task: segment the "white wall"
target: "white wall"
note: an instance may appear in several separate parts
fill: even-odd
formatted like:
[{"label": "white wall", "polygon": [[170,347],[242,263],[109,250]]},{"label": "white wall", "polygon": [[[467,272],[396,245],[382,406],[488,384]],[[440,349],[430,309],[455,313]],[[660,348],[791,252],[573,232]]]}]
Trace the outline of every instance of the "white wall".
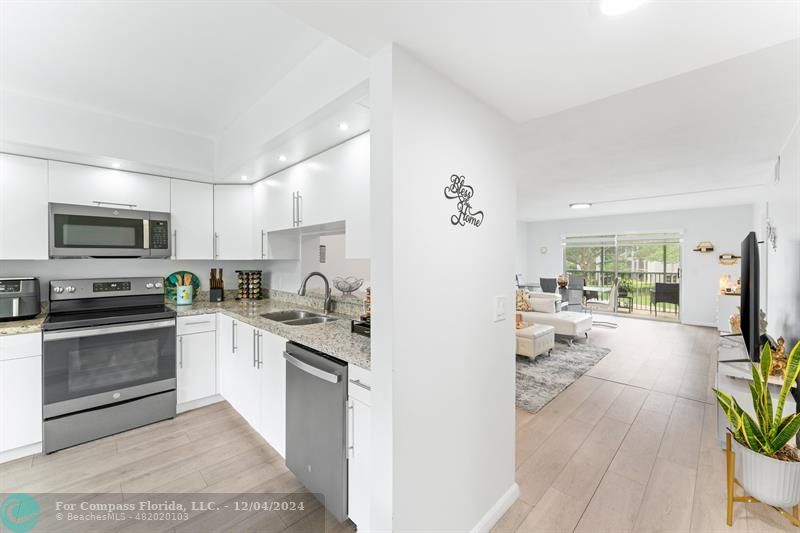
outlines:
[{"label": "white wall", "polygon": [[784,336],[791,345],[800,340],[800,207],[800,124],[796,124],[781,154],[780,181],[776,183],[771,179],[763,198],[757,202],[754,218],[759,240],[767,239],[766,224],[768,218],[776,228],[777,241],[775,250],[767,242],[759,247],[762,271],[761,307],[767,312],[768,332],[775,337]]},{"label": "white wall", "polygon": [[[739,277],[740,265],[724,266],[719,264],[718,255],[722,253],[740,253],[742,240],[753,227],[753,206],[740,206],[633,214],[528,223],[527,257],[528,261],[526,276],[529,281],[535,281],[542,277],[554,277],[564,271],[562,241],[563,236],[595,235],[644,232],[668,232],[673,231],[682,233],[681,319],[683,323],[712,326],[716,324],[716,299],[719,289],[719,276],[729,273],[735,279]],[[715,252],[707,254],[691,251],[697,243],[709,239],[715,246]],[[544,245],[548,249],[545,255],[539,251]]]},{"label": "white wall", "polygon": [[126,162],[125,169],[188,178],[195,176],[209,177],[214,175],[214,145],[211,139],[159,127],[63,103],[4,90],[0,94],[0,149],[21,154],[93,164],[103,164],[102,160],[92,159],[97,157]]},{"label": "white wall", "polygon": [[[306,274],[312,271],[318,271],[322,273],[332,282],[334,278],[356,277],[364,280],[362,291],[370,285],[370,261],[366,259],[350,259],[345,256],[346,246],[346,236],[342,234],[326,235],[304,236],[302,240],[301,254],[302,272]],[[320,245],[326,246],[326,263],[320,263]],[[321,280],[316,279],[309,282],[309,288],[313,285],[322,287]],[[335,289],[331,285],[334,294],[341,294]]]},{"label": "white wall", "polygon": [[[398,47],[389,47],[373,58],[372,95],[372,284],[374,292],[372,354],[375,475],[374,529],[402,531],[468,531],[478,527],[487,531],[517,496],[514,459],[514,360],[513,291],[516,187],[512,126],[509,121]],[[444,190],[452,173],[463,174],[474,189],[473,208],[486,212],[481,227],[451,225],[450,218],[456,211],[456,201],[445,199]],[[506,321],[494,322],[495,296],[505,297]]]},{"label": "white wall", "polygon": [[175,271],[182,270],[191,272],[200,277],[202,290],[208,290],[210,272],[211,268],[224,268],[225,289],[237,289],[234,270],[264,270],[263,279],[265,287],[289,291],[297,291],[299,284],[299,275],[296,261],[226,261],[138,259],[93,259],[54,259],[43,261],[0,261],[0,277],[35,276],[40,278],[42,299],[47,300],[48,281],[55,279],[75,279],[99,277],[117,277],[166,276]]},{"label": "white wall", "polygon": [[528,235],[528,224],[524,222],[517,222],[516,229],[515,252],[515,273],[519,273],[526,274],[528,270],[528,257],[527,253]]}]

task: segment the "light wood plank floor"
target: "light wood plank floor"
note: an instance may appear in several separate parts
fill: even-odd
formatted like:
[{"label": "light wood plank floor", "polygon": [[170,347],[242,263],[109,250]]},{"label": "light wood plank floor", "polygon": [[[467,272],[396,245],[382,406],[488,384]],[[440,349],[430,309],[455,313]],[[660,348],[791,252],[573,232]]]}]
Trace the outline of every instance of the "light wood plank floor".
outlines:
[{"label": "light wood plank floor", "polygon": [[[258,517],[242,513],[243,522],[236,524],[230,522],[230,514],[225,514],[226,523],[214,524],[212,514],[195,513],[186,523],[169,523],[161,529],[148,526],[147,531],[226,531],[233,527],[238,531],[302,532],[307,531],[320,532],[324,520],[325,533],[342,533],[355,531],[350,522],[340,524],[315,501],[289,471],[280,455],[261,438],[226,401],[209,406],[182,414],[174,419],[136,429],[48,455],[35,455],[0,465],[0,494],[14,492],[41,493],[103,493],[102,499],[116,496],[122,501],[130,494],[189,493],[227,493],[232,501],[237,495],[250,493],[273,494],[292,494],[291,499],[301,498],[305,504],[305,512],[270,513],[269,523],[258,522]],[[122,525],[120,531],[134,529]]]},{"label": "light wood plank floor", "polygon": [[725,525],[725,456],[716,439],[716,409],[711,391],[714,380],[717,334],[715,329],[613,316],[608,318],[619,325],[618,329],[593,328],[589,343],[610,348],[611,352],[590,371],[534,415],[517,409],[517,479],[522,495],[494,529],[495,533],[555,532],[656,532],[797,531],[784,519],[762,504],[736,504],[734,528]]}]

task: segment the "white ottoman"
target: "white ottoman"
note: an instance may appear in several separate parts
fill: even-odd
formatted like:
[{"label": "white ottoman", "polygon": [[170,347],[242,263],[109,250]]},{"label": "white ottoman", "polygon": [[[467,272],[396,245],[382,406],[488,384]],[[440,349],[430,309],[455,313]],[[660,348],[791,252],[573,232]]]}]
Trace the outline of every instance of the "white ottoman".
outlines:
[{"label": "white ottoman", "polygon": [[588,337],[588,333],[592,327],[592,317],[590,314],[567,311],[563,311],[556,313],[534,312],[521,312],[523,322],[533,323],[538,325],[543,324],[555,327],[555,334],[564,336],[571,340],[572,338],[584,335]]},{"label": "white ottoman", "polygon": [[549,354],[555,343],[555,328],[551,326],[542,324],[537,324],[516,330],[516,354],[532,358],[534,358],[539,355],[545,353]]}]

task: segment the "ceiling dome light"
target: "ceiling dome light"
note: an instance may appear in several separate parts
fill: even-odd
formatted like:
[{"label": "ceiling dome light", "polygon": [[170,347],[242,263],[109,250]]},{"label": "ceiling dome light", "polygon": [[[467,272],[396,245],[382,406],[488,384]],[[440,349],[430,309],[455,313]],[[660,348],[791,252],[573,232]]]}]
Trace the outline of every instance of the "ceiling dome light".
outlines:
[{"label": "ceiling dome light", "polygon": [[569,207],[573,209],[587,209],[591,207],[593,205],[590,203],[573,203],[569,204]]},{"label": "ceiling dome light", "polygon": [[284,155],[280,155],[278,159],[279,159],[279,161],[283,162],[287,161],[287,157]]},{"label": "ceiling dome light", "polygon": [[347,122],[340,122],[338,126],[339,130],[343,131],[347,131],[349,128],[349,126]]},{"label": "ceiling dome light", "polygon": [[113,162],[111,166],[116,169],[119,169],[121,166],[122,165],[118,162]]},{"label": "ceiling dome light", "polygon": [[604,15],[611,17],[621,15],[629,12],[637,8],[643,4],[645,0],[599,0],[599,6],[600,12]]},{"label": "ceiling dome light", "polygon": [[249,178],[245,175],[242,175],[241,178],[242,181],[245,181]]}]

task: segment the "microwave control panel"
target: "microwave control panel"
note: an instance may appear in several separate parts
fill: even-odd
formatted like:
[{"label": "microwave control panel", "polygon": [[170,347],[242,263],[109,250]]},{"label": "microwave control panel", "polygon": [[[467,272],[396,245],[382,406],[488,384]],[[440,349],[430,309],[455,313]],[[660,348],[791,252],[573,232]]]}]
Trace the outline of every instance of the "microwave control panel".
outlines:
[{"label": "microwave control panel", "polygon": [[150,249],[158,249],[165,250],[169,248],[169,233],[168,222],[165,220],[150,220]]}]

